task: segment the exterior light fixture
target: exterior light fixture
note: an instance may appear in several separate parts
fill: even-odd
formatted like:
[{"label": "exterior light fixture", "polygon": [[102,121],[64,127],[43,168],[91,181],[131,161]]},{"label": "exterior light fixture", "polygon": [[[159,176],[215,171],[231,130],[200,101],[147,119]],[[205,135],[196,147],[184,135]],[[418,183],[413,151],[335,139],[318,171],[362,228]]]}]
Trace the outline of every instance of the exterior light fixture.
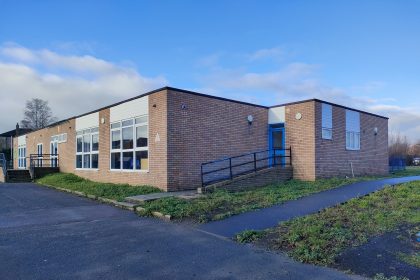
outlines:
[{"label": "exterior light fixture", "polygon": [[297,112],[295,116],[296,120],[298,120],[302,119],[302,115],[299,111],[298,114]]},{"label": "exterior light fixture", "polygon": [[374,130],[374,135],[376,136],[378,133],[378,127],[375,127]]},{"label": "exterior light fixture", "polygon": [[101,119],[101,124],[104,124],[105,122],[105,118],[103,116]]},{"label": "exterior light fixture", "polygon": [[248,115],[247,118],[248,124],[251,125],[253,123],[254,119],[255,118],[251,115]]}]

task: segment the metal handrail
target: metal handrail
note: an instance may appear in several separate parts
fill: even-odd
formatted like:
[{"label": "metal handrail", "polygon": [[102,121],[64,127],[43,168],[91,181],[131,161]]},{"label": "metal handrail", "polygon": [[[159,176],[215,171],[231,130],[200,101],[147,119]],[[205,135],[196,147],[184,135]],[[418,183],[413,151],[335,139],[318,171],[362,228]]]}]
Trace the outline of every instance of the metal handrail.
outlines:
[{"label": "metal handrail", "polygon": [[[228,179],[232,179],[239,176],[249,173],[256,172],[262,169],[269,167],[281,165],[292,165],[292,151],[290,146],[288,149],[273,149],[254,152],[244,154],[232,157],[228,157],[221,159],[204,163],[201,164],[201,182],[203,187],[210,184],[220,181]],[[229,176],[213,180],[207,181],[203,178],[207,175],[216,173],[229,170]],[[209,171],[205,171],[204,167],[221,162],[225,162],[229,164],[229,166],[215,169]],[[235,164],[232,164],[232,159],[236,159],[250,156],[253,155],[253,160],[251,160]],[[244,166],[253,164],[253,168],[240,172],[234,173],[233,170],[235,168]],[[268,161],[268,165],[258,166],[258,163],[262,161]],[[262,153],[267,153],[270,155],[260,158],[256,156]],[[277,152],[284,152],[284,154],[280,154]],[[289,158],[288,162],[284,161]]]},{"label": "metal handrail", "polygon": [[[57,154],[30,154],[29,158],[30,160],[30,169],[32,170],[36,167],[59,167],[59,155]],[[43,163],[48,163],[49,161],[49,164],[45,164]]]}]

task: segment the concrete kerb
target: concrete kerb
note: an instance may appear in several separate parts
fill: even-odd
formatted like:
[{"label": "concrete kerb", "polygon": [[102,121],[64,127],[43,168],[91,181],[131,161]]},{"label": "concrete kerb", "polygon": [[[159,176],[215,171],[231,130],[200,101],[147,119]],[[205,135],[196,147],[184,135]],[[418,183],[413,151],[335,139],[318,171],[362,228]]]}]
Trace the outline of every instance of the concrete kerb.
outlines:
[{"label": "concrete kerb", "polygon": [[[65,188],[49,185],[43,184],[39,184],[37,185],[43,186],[57,190],[77,195],[77,196],[89,198],[90,199],[99,201],[103,203],[109,204],[116,207],[127,210],[137,212],[135,213],[141,214],[140,215],[145,213],[146,209],[138,205],[131,206],[124,202],[120,202],[115,200],[88,194],[78,191],[70,190]],[[171,216],[170,215],[166,215],[160,212],[154,211],[150,214],[155,217],[166,221],[170,221],[171,220]]]}]

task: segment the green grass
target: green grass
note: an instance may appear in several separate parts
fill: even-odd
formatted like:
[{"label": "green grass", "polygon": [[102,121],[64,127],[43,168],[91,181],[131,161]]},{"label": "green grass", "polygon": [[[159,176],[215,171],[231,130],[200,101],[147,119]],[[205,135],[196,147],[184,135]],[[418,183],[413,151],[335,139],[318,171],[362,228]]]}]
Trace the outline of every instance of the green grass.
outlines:
[{"label": "green grass", "polygon": [[287,201],[297,199],[318,192],[335,188],[344,185],[360,181],[364,181],[388,177],[396,177],[420,175],[420,168],[408,168],[404,171],[399,171],[387,176],[377,177],[371,176],[367,177],[320,179],[312,182],[293,180],[273,185],[236,192],[230,192],[223,189],[218,189],[213,192],[196,199],[187,200],[179,198],[165,198],[145,203],[143,207],[147,210],[143,215],[150,215],[154,210],[169,215],[174,219],[182,220],[187,219],[195,222],[204,223],[210,221],[223,219],[241,213],[267,207]]},{"label": "green grass", "polygon": [[236,235],[236,241],[240,243],[250,243],[255,241],[262,237],[264,234],[264,232],[262,231],[250,230],[246,230],[240,233],[241,234]]},{"label": "green grass", "polygon": [[385,277],[384,274],[380,273],[381,274],[376,274],[373,279],[374,280],[409,280],[408,278],[404,277],[399,277],[395,276],[389,277]]},{"label": "green grass", "polygon": [[418,251],[417,253],[411,254],[402,254],[402,253],[398,255],[399,258],[405,262],[418,268],[420,268],[420,254]]},{"label": "green grass", "polygon": [[344,179],[334,178],[332,179],[324,179],[313,182],[294,180],[289,181],[278,184],[236,192],[232,192],[222,189],[218,189],[212,193],[207,194],[197,199],[187,200],[173,197],[161,199],[145,203],[143,207],[147,210],[146,214],[155,211],[170,215],[175,219],[189,219],[198,222],[207,222],[213,220],[219,220],[237,214],[248,211],[262,208],[285,202],[285,201],[294,200],[310,194],[333,188],[361,180],[359,179]]},{"label": "green grass", "polygon": [[419,176],[420,174],[420,167],[418,166],[408,166],[407,165],[406,170],[396,171],[392,173],[390,173],[388,177],[397,177],[414,176]]},{"label": "green grass", "polygon": [[291,257],[302,262],[323,265],[333,264],[337,255],[345,249],[352,246],[357,246],[366,242],[371,237],[394,230],[401,225],[416,225],[420,223],[420,181],[399,185],[395,187],[389,187],[365,197],[351,200],[345,204],[327,209],[319,213],[295,219],[284,223],[273,229],[266,231],[264,239],[265,245],[272,249],[286,251]]},{"label": "green grass", "polygon": [[118,184],[106,183],[94,182],[77,176],[73,174],[65,173],[57,173],[53,174],[50,174],[35,181],[40,184],[55,186],[75,191],[79,191],[86,194],[98,196],[116,200],[121,202],[125,197],[129,196],[159,192],[161,191],[156,188],[149,186],[133,186],[126,184]]}]

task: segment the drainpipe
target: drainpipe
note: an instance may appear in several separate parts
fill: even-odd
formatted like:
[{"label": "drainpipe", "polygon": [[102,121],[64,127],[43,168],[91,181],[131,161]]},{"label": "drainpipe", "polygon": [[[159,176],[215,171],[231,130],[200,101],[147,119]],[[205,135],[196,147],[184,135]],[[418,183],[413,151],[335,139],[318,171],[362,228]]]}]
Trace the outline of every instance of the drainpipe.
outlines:
[{"label": "drainpipe", "polygon": [[350,165],[353,179],[355,177],[354,174],[353,165],[351,161],[350,160]]}]

